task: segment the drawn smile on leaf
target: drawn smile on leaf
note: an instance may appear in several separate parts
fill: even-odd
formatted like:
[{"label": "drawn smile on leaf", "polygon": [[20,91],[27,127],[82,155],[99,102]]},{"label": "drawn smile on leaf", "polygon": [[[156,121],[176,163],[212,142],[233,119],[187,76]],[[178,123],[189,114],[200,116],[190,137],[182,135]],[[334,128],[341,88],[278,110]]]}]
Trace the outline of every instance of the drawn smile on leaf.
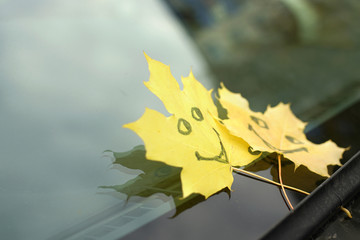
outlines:
[{"label": "drawn smile on leaf", "polygon": [[221,148],[221,151],[219,155],[212,157],[204,157],[200,155],[198,151],[195,152],[195,154],[198,160],[213,160],[224,163],[228,163],[228,159],[227,154],[220,137],[219,133],[213,128],[213,129],[217,135],[218,136]]},{"label": "drawn smile on leaf", "polygon": [[[306,147],[302,147],[294,149],[289,150],[285,150],[277,148],[271,144],[259,135],[251,124],[249,124],[248,127],[249,130],[255,133],[256,136],[263,141],[263,143],[267,145],[270,148],[277,151],[281,152],[285,154],[287,153],[291,153],[303,151],[308,152],[308,150]],[[260,127],[265,129],[269,129],[269,128],[266,122],[263,120],[254,116],[250,116],[251,120],[252,120]],[[286,135],[285,138],[290,142],[294,144],[304,144],[304,143],[293,137]]]},{"label": "drawn smile on leaf", "polygon": [[[221,149],[219,154],[215,156],[211,157],[206,157],[202,156],[197,150],[195,153],[197,160],[202,161],[200,160],[211,161],[213,160],[224,163],[228,163],[228,159],[227,154],[220,137],[220,134],[213,128],[219,140],[220,145]],[[192,128],[190,123],[186,120],[182,118],[179,118],[177,126],[178,132],[183,135],[188,135],[192,132]],[[191,114],[193,118],[197,121],[201,121],[205,119],[204,118],[199,108],[195,107],[191,107]]]}]

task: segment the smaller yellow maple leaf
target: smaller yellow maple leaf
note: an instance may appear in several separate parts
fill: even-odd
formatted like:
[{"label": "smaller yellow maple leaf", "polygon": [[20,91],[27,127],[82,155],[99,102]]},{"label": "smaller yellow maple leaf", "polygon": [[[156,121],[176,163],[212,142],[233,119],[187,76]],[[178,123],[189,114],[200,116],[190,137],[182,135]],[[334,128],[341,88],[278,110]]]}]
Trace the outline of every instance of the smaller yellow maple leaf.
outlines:
[{"label": "smaller yellow maple leaf", "polygon": [[193,193],[199,193],[205,196],[206,198],[226,187],[230,189],[233,181],[232,166],[242,166],[247,165],[259,156],[248,152],[249,146],[244,140],[229,133],[227,129],[216,120],[217,110],[211,96],[211,91],[206,90],[195,78],[191,71],[188,77],[182,78],[183,90],[181,90],[176,80],[171,74],[169,66],[152,59],[145,54],[150,69],[150,80],[144,83],[156,96],[160,98],[169,112],[174,115],[167,117],[154,110],[147,109],[142,117],[134,122],[123,126],[134,131],[143,139],[146,150],[146,159],[160,161],[173,166],[182,167],[181,176],[183,194],[184,198]]},{"label": "smaller yellow maple leaf", "polygon": [[228,111],[228,119],[224,120],[224,124],[229,130],[233,134],[244,139],[255,150],[266,152],[276,152],[284,155],[284,157],[295,163],[295,169],[301,165],[305,166],[310,170],[322,176],[329,177],[327,165],[341,165],[340,159],[345,149],[338,147],[335,143],[330,140],[321,144],[315,144],[309,141],[303,132],[306,124],[297,118],[292,112],[289,104],[280,103],[274,107],[269,106],[264,113],[258,112],[253,112],[249,107],[248,101],[239,94],[232,93],[222,85],[219,90],[220,102],[224,108]]}]

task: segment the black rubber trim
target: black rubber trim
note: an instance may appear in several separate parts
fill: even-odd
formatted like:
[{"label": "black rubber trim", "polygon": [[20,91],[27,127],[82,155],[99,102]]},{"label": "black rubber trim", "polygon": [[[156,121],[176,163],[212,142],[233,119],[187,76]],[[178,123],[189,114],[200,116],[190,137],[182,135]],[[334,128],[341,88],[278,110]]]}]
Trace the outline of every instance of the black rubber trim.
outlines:
[{"label": "black rubber trim", "polygon": [[299,239],[308,239],[332,216],[339,211],[339,207],[346,204],[349,201],[360,191],[360,150],[345,164],[328,179],[315,189],[313,193],[300,202],[292,212],[266,234],[260,239],[265,240],[273,240],[290,239],[294,240]]}]

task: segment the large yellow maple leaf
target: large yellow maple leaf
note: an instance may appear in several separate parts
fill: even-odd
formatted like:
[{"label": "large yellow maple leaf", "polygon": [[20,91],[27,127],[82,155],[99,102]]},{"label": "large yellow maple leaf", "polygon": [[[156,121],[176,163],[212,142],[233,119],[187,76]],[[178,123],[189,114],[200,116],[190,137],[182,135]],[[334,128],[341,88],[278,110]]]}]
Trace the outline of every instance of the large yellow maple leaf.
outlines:
[{"label": "large yellow maple leaf", "polygon": [[258,112],[253,112],[249,107],[248,101],[239,94],[233,93],[223,86],[219,90],[220,102],[223,107],[227,109],[229,119],[223,120],[224,124],[233,135],[243,138],[254,150],[265,152],[276,152],[283,155],[286,158],[295,163],[295,169],[301,165],[306,166],[309,170],[322,176],[328,177],[329,175],[327,168],[328,165],[341,165],[340,159],[345,149],[338,147],[335,143],[330,140],[321,144],[314,144],[307,139],[304,133],[305,123],[298,119],[292,112],[289,104],[280,103],[274,107],[269,106],[264,113]]},{"label": "large yellow maple leaf", "polygon": [[248,150],[249,146],[245,141],[238,137],[231,135],[225,127],[216,120],[217,110],[211,96],[211,91],[206,90],[195,78],[191,71],[188,77],[182,77],[183,91],[170,71],[170,67],[149,57],[145,54],[149,66],[150,78],[145,84],[164,104],[171,116],[167,117],[154,110],[146,109],[142,117],[134,122],[123,126],[134,131],[143,139],[146,150],[146,159],[160,161],[170,165],[182,168],[181,177],[183,194],[184,198],[193,193],[199,193],[207,197],[226,187],[230,189],[233,181],[232,166],[243,166],[248,164],[259,156],[250,154]]}]

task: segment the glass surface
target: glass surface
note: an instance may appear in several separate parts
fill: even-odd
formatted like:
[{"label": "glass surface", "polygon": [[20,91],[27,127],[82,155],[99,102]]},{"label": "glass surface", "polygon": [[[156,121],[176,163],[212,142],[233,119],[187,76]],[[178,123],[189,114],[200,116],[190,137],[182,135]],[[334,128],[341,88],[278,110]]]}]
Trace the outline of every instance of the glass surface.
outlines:
[{"label": "glass surface", "polygon": [[[276,104],[280,101],[292,103],[292,110],[305,121],[310,121],[309,130],[333,116],[357,100],[359,96],[360,33],[357,27],[359,4],[350,0],[339,6],[334,3],[313,3],[315,7],[300,10],[289,3],[254,1],[200,1],[195,4],[190,1],[131,0],[125,1],[104,0],[80,1],[60,0],[44,1],[2,0],[0,4],[0,109],[1,115],[0,136],[0,232],[3,239],[117,239],[143,226],[136,234],[141,238],[165,230],[154,226],[154,219],[165,214],[159,221],[167,224],[167,236],[183,236],[185,230],[176,226],[187,224],[186,231],[196,232],[198,238],[236,237],[243,236],[245,240],[259,237],[289,212],[276,187],[236,174],[231,194],[224,190],[205,201],[197,195],[175,209],[176,205],[171,196],[159,193],[146,197],[135,196],[127,200],[126,194],[98,187],[123,184],[139,175],[142,170],[124,168],[112,169],[112,154],[104,150],[126,153],[143,142],[136,134],[121,126],[139,118],[147,107],[169,115],[161,102],[142,84],[150,77],[143,51],[153,58],[171,66],[172,73],[178,81],[192,69],[196,78],[208,88],[216,88],[221,80],[231,90],[242,93],[249,100],[253,110],[264,110],[268,104]],[[298,30],[296,23],[301,24],[301,11],[318,11],[317,18],[311,22],[323,27]],[[294,204],[304,196],[294,193],[291,197]],[[271,171],[265,170],[259,173],[271,179]],[[176,192],[178,184],[168,186]],[[342,20],[334,23],[332,18]],[[330,31],[333,23],[337,27]]]},{"label": "glass surface", "polygon": [[132,131],[122,128],[123,124],[133,121],[141,116],[146,106],[165,112],[161,102],[142,85],[149,75],[143,51],[155,58],[170,64],[176,77],[188,74],[192,65],[195,74],[210,88],[214,84],[207,75],[206,64],[190,39],[164,6],[158,1],[0,1],[0,62],[0,88],[1,136],[0,199],[1,207],[0,222],[1,236],[5,239],[46,239],[119,203],[119,199],[100,194],[99,186],[124,182],[133,175],[122,174],[110,169],[111,159],[104,156],[103,150],[126,151],[143,142]]}]

